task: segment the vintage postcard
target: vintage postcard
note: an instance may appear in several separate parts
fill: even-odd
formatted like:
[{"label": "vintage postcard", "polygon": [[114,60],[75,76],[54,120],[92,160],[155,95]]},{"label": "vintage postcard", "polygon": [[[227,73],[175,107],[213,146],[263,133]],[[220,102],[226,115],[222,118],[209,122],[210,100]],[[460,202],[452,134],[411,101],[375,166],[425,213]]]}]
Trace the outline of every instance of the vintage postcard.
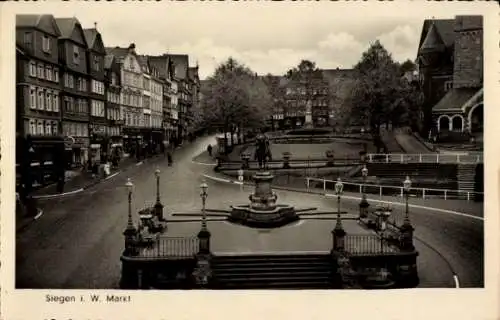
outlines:
[{"label": "vintage postcard", "polygon": [[217,319],[239,317],[251,319],[325,319],[335,317],[370,319],[499,319],[499,257],[498,180],[498,134],[496,130],[499,77],[499,9],[494,2],[441,3],[412,1],[380,2],[71,2],[11,3],[1,6],[1,213],[1,303],[3,319]]}]

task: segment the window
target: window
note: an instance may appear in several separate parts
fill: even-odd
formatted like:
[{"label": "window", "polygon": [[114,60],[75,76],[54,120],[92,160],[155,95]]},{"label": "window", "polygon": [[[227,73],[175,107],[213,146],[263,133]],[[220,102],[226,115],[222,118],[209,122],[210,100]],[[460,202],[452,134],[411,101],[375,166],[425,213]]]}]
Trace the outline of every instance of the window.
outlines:
[{"label": "window", "polygon": [[444,88],[445,86],[444,91],[446,92],[452,88],[453,86],[453,82],[451,81],[446,81],[444,84]]},{"label": "window", "polygon": [[112,73],[111,78],[111,83],[112,85],[116,85],[117,83],[117,77],[115,73]]},{"label": "window", "polygon": [[47,91],[45,97],[45,102],[46,110],[48,111],[52,111],[52,93],[51,91]]},{"label": "window", "polygon": [[33,33],[31,32],[25,32],[24,35],[24,44],[26,47],[31,49],[33,46]]},{"label": "window", "polygon": [[36,109],[36,89],[34,87],[30,87],[30,108],[32,109]]},{"label": "window", "polygon": [[43,123],[42,121],[38,121],[37,126],[37,134],[42,135],[44,134],[44,128]]},{"label": "window", "polygon": [[38,109],[40,110],[44,110],[44,93],[42,89],[38,89]]},{"label": "window", "polygon": [[59,97],[58,93],[54,93],[53,100],[53,111],[55,112],[59,112]]},{"label": "window", "polygon": [[35,62],[31,61],[29,64],[29,75],[32,77],[36,77],[37,75],[37,67]]},{"label": "window", "polygon": [[83,136],[82,127],[82,125],[81,124],[77,124],[76,129],[76,135],[79,136]]},{"label": "window", "polygon": [[72,112],[70,97],[65,96],[64,99],[64,111],[67,112]]},{"label": "window", "polygon": [[55,121],[53,121],[52,124],[52,133],[53,135],[57,135],[58,133],[58,123]]},{"label": "window", "polygon": [[52,81],[53,77],[52,76],[52,68],[50,66],[46,66],[45,71],[45,78],[50,81]]},{"label": "window", "polygon": [[36,123],[35,120],[30,120],[29,123],[29,131],[28,133],[32,135],[36,135],[37,133]]},{"label": "window", "polygon": [[64,76],[65,82],[65,86],[69,88],[74,88],[74,80],[73,76],[69,74],[65,74]]},{"label": "window", "polygon": [[58,68],[54,67],[54,76],[53,78],[54,82],[59,82],[59,72]]},{"label": "window", "polygon": [[99,71],[99,66],[100,62],[99,59],[100,61],[99,57],[95,56],[93,58],[94,70]]},{"label": "window", "polygon": [[80,60],[80,58],[79,49],[77,45],[73,45],[73,63],[75,64],[79,64]]},{"label": "window", "polygon": [[43,65],[42,64],[38,64],[38,75],[37,73],[38,78],[43,79],[44,79],[44,74],[45,70]]},{"label": "window", "polygon": [[42,41],[42,50],[47,53],[50,52],[50,47],[51,49],[50,43],[51,45],[50,38],[46,35],[44,35]]},{"label": "window", "polygon": [[52,129],[51,122],[47,121],[45,123],[45,134],[47,135],[51,135],[52,133]]}]

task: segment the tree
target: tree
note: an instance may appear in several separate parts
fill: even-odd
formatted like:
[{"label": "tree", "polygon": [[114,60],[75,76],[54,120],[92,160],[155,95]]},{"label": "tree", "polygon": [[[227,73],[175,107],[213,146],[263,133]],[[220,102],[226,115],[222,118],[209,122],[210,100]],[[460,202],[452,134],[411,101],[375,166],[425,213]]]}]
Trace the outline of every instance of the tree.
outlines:
[{"label": "tree", "polygon": [[377,148],[381,146],[380,139],[380,128],[383,123],[396,125],[402,122],[408,109],[408,104],[411,99],[410,90],[400,72],[401,70],[400,65],[394,62],[390,53],[376,40],[367,51],[363,53],[361,60],[355,65],[354,69],[358,72],[359,76],[352,94],[353,113],[352,117],[359,117],[365,124],[369,125]]},{"label": "tree", "polygon": [[417,68],[415,63],[409,59],[406,60],[400,65],[400,69],[401,75],[404,75],[406,72],[415,71]]},{"label": "tree", "polygon": [[218,66],[213,75],[208,78],[205,85],[202,93],[204,98],[201,104],[201,109],[203,116],[203,121],[206,126],[221,126],[225,133],[230,131],[232,140],[236,129],[261,127],[269,114],[271,106],[271,99],[269,95],[267,87],[263,81],[253,72],[248,68],[234,59],[230,57],[227,61]]}]

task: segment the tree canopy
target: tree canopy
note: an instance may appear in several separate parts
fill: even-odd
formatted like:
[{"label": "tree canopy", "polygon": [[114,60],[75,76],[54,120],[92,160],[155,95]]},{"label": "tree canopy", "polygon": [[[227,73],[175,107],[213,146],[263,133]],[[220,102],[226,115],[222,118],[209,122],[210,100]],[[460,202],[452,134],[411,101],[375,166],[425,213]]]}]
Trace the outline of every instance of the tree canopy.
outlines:
[{"label": "tree canopy", "polygon": [[223,126],[225,131],[232,131],[237,127],[257,127],[262,125],[265,120],[269,117],[272,105],[272,101],[267,87],[263,80],[259,77],[247,67],[230,57],[227,61],[218,66],[213,75],[208,78],[202,92],[203,98],[201,105],[202,112],[205,125],[210,126]]},{"label": "tree canopy", "polygon": [[[378,135],[380,126],[385,123],[391,123],[395,125],[403,123],[408,123],[409,114],[409,110],[414,110],[418,102],[418,91],[401,76],[401,65],[393,61],[391,54],[383,47],[378,40],[372,44],[368,50],[364,52],[361,59],[354,67],[358,73],[359,77],[353,91],[352,97],[353,109],[352,117],[359,117],[365,124],[369,125],[372,131]],[[405,61],[404,65],[409,66]]]}]

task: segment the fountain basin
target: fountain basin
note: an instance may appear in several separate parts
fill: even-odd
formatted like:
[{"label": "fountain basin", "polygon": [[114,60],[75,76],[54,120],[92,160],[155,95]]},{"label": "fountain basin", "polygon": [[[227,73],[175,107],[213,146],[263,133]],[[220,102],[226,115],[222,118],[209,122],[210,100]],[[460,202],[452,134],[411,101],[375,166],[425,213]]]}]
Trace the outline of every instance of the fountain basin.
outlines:
[{"label": "fountain basin", "polygon": [[293,206],[288,205],[276,205],[273,209],[269,208],[264,210],[254,208],[250,205],[241,205],[232,207],[232,211],[228,219],[230,222],[254,228],[279,228],[297,221],[299,218]]}]

